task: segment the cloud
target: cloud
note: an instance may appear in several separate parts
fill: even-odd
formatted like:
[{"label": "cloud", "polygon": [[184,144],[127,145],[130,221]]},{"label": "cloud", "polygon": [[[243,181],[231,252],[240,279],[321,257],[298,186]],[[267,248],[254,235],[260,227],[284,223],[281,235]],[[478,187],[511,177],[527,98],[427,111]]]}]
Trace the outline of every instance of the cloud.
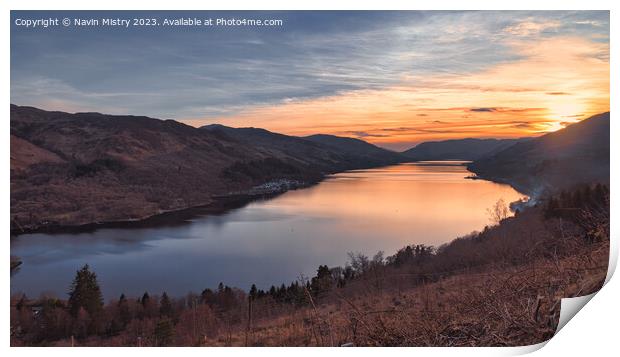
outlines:
[{"label": "cloud", "polygon": [[553,30],[557,30],[562,24],[558,21],[538,21],[531,20],[508,26],[504,30],[504,32],[515,36],[526,37],[538,35],[543,32]]},{"label": "cloud", "polygon": [[362,131],[343,131],[345,132],[341,132],[341,134],[348,135],[352,135],[358,138],[365,138],[369,137],[376,138],[381,138],[388,137],[388,135],[370,133]]},{"label": "cloud", "polygon": [[[287,98],[305,100],[358,90],[392,87],[406,77],[481,70],[514,58],[501,39],[495,39],[496,23],[515,17],[524,17],[529,12],[383,12],[275,12],[269,14],[285,20],[286,31],[261,30],[256,31],[240,28],[212,31],[189,29],[98,31],[73,31],[61,34],[53,32],[28,32],[12,27],[11,72],[12,83],[24,82],[28,76],[47,77],[53,76],[82,93],[141,93],[147,88],[161,97],[148,96],[135,100],[130,95],[112,102],[92,99],[88,104],[96,111],[117,113],[121,108],[127,108],[130,114],[143,114],[159,117],[193,118],[236,114],[248,108],[279,103]],[[12,91],[12,100],[37,105],[45,100],[31,98],[26,91]],[[67,93],[48,91],[45,99],[78,100]],[[227,13],[192,13],[221,17]],[[25,13],[15,12],[11,16],[25,16]]]},{"label": "cloud", "polygon": [[[117,114],[134,114],[165,118],[176,118],[195,126],[216,122],[234,126],[253,126],[294,135],[347,132],[383,145],[460,137],[516,137],[551,130],[546,123],[558,123],[576,113],[587,115],[609,110],[609,12],[567,11],[310,12],[274,12],[269,15],[285,18],[286,30],[232,28],[220,31],[189,29],[51,32],[11,28],[11,100],[16,103],[60,110],[94,111]],[[23,12],[13,12],[11,16],[26,16]]]},{"label": "cloud", "polygon": [[525,122],[521,122],[517,121],[513,123],[513,127],[515,128],[522,129],[538,129],[540,125],[540,123]]},{"label": "cloud", "polygon": [[474,112],[495,112],[498,110],[495,108],[490,107],[492,108],[473,108],[469,109],[469,111]]},{"label": "cloud", "polygon": [[596,27],[600,27],[604,26],[604,23],[602,21],[592,20],[583,20],[581,21],[575,21],[575,24],[582,25],[587,25]]}]

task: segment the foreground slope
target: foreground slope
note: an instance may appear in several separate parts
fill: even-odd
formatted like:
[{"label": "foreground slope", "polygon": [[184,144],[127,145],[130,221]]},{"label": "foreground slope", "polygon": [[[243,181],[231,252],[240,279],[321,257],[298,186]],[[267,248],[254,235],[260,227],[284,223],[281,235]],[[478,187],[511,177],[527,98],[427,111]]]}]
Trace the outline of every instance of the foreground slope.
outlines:
[{"label": "foreground slope", "polygon": [[493,155],[482,158],[469,165],[468,169],[474,172],[479,176],[493,180],[507,182],[528,193],[535,194],[548,190],[555,190],[583,183],[590,183],[594,182],[609,183],[610,167],[610,113],[606,112],[589,118],[552,133],[514,145]]}]

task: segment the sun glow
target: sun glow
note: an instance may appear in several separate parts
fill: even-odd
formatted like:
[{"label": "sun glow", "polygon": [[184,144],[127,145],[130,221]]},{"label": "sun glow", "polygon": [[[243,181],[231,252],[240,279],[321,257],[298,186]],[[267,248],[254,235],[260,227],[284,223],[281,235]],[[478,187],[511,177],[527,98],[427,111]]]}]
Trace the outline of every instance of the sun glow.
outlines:
[{"label": "sun glow", "polygon": [[550,123],[554,125],[549,127],[549,131],[555,131],[560,129],[569,124],[584,118],[582,114],[587,111],[586,105],[567,99],[565,100],[556,101],[548,103],[549,117]]},{"label": "sun glow", "polygon": [[299,136],[322,133],[361,138],[371,143],[398,150],[405,149],[423,141],[471,137],[510,138],[539,135],[560,129],[568,124],[609,110],[609,44],[590,41],[582,38],[561,37],[530,42],[515,42],[510,44],[521,59],[510,62],[504,62],[477,72],[438,74],[430,76],[411,73],[404,75],[401,83],[386,88],[357,90],[342,92],[337,95],[318,98],[285,101],[280,104],[259,106],[247,109],[231,117],[225,117],[187,120],[187,124],[200,125],[216,122],[233,126],[259,126],[273,131]]}]

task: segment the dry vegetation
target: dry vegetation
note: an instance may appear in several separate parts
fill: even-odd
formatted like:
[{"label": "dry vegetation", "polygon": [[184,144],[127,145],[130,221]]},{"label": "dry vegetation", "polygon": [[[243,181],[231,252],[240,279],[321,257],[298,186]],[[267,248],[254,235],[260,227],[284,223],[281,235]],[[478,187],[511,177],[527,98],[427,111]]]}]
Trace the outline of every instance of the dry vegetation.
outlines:
[{"label": "dry vegetation", "polygon": [[[378,290],[360,283],[354,298],[337,293],[315,310],[310,308],[275,319],[264,319],[256,322],[249,334],[249,345],[296,346],[337,346],[350,343],[356,346],[509,346],[535,344],[551,338],[556,328],[559,316],[560,299],[594,292],[600,288],[607,273],[608,243],[597,243],[587,248],[584,253],[561,259],[540,259],[524,265],[507,268],[493,268],[484,273],[464,272],[439,281],[410,288],[394,287]],[[242,330],[230,339],[209,340],[206,344],[223,345],[244,345],[245,335]],[[405,274],[398,277],[404,282],[411,277]]]},{"label": "dry vegetation", "polygon": [[[585,186],[547,200],[478,233],[473,233],[436,249],[422,246],[409,246],[384,259],[381,253],[371,259],[358,254],[351,254],[351,262],[344,268],[320,267],[316,277],[268,291],[252,290],[250,294],[224,286],[215,291],[205,290],[202,294],[171,300],[166,297],[109,301],[98,320],[81,309],[73,315],[69,312],[76,307],[61,301],[39,301],[14,297],[11,311],[12,345],[70,345],[72,336],[76,345],[143,346],[189,345],[197,346],[513,346],[539,343],[552,337],[558,322],[561,298],[588,294],[600,289],[606,276],[609,252],[609,190],[602,186]],[[32,309],[42,306],[43,310],[35,314]]]}]

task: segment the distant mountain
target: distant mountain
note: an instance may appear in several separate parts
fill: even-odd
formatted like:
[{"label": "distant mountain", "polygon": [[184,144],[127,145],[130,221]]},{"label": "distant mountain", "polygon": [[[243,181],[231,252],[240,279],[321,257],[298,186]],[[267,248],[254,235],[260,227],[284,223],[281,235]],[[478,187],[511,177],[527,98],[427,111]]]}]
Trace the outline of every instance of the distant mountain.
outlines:
[{"label": "distant mountain", "polygon": [[[35,229],[42,226],[79,225],[88,223],[142,219],[159,213],[214,203],[214,197],[247,190],[274,180],[291,180],[302,183],[316,182],[326,174],[344,170],[394,163],[396,159],[353,154],[308,140],[251,128],[238,129],[216,126],[199,129],[171,120],[162,120],[139,116],[119,116],[94,113],[70,113],[46,111],[35,108],[11,105],[10,121],[11,137],[11,229]],[[377,152],[390,152],[377,148]]]},{"label": "distant mountain", "polygon": [[346,169],[347,164],[342,156],[338,153],[297,137],[275,133],[259,128],[234,128],[225,126],[218,124],[213,124],[199,128],[205,131],[216,133],[221,136],[248,146],[259,148],[270,155],[291,161],[301,165],[310,167],[314,170],[320,172],[332,172],[341,169]]},{"label": "distant mountain", "polygon": [[258,128],[233,128],[217,124],[213,124],[200,128],[207,130],[224,134],[231,138],[257,146],[278,156],[285,156],[291,159],[327,172],[332,172],[345,170],[393,164],[404,161],[403,157],[396,153],[356,139],[321,134],[304,137],[289,136],[272,132]]},{"label": "distant mountain", "polygon": [[412,148],[401,153],[408,158],[415,161],[432,160],[466,160],[471,161],[479,159],[485,156],[490,155],[505,149],[519,142],[529,140],[528,138],[520,139],[485,139],[468,138],[461,139],[427,142],[423,142]]},{"label": "distant mountain", "polygon": [[347,161],[355,163],[355,166],[374,166],[392,164],[402,162],[407,160],[403,156],[398,153],[378,147],[361,140],[352,138],[321,134],[317,134],[302,138],[337,151],[345,156]]},{"label": "distant mountain", "polygon": [[508,182],[528,193],[535,194],[544,190],[555,190],[582,183],[609,183],[610,167],[610,113],[606,112],[589,118],[552,133],[527,141],[518,143],[504,150],[471,163],[468,168],[479,176],[498,181]]}]

